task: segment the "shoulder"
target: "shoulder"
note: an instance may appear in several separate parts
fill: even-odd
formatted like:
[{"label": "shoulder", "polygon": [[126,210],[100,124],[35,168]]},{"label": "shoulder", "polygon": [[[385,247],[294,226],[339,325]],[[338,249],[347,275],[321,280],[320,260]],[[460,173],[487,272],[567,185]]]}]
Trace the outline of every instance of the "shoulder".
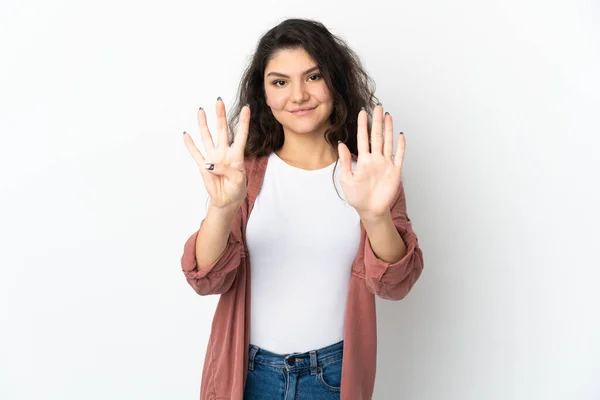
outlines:
[{"label": "shoulder", "polygon": [[247,174],[251,174],[254,170],[254,169],[258,167],[262,167],[266,166],[267,160],[268,162],[269,155],[264,155],[262,156],[254,156],[246,157],[244,161],[245,167]]},{"label": "shoulder", "polygon": [[244,165],[247,172],[250,172],[253,168],[255,164],[256,160],[256,157],[254,156],[252,157],[246,157],[244,160]]}]

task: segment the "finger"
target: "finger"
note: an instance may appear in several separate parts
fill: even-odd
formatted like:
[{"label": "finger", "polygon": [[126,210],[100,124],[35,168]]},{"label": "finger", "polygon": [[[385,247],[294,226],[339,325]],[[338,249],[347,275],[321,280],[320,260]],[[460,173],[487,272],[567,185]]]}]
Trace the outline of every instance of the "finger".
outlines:
[{"label": "finger", "polygon": [[243,160],[244,156],[244,151],[246,144],[249,130],[250,114],[250,109],[248,105],[245,105],[240,112],[240,116],[237,128],[237,132],[234,138],[234,143],[233,141],[232,147],[234,150],[234,155],[237,160]]},{"label": "finger", "polygon": [[396,153],[394,157],[394,163],[397,167],[401,167],[403,162],[405,151],[406,146],[405,135],[401,132],[398,138],[397,146],[397,150]]},{"label": "finger", "polygon": [[204,164],[205,160],[203,156],[200,151],[199,151],[195,145],[191,136],[190,134],[184,133],[184,142],[189,152],[196,162],[198,166]]},{"label": "finger", "polygon": [[388,112],[384,117],[384,139],[383,154],[386,159],[391,160],[393,152],[393,122],[392,117]]},{"label": "finger", "polygon": [[215,146],[207,124],[206,115],[205,111],[201,107],[197,114],[198,119],[198,123],[201,135],[202,142],[206,152],[208,158],[214,151]]},{"label": "finger", "polygon": [[216,110],[217,118],[217,147],[224,149],[228,147],[228,128],[227,124],[225,107],[224,103],[220,97],[217,100]]},{"label": "finger", "polygon": [[347,175],[352,173],[352,163],[351,154],[348,148],[344,143],[340,142],[338,145],[338,155],[340,163],[340,172],[342,176]]},{"label": "finger", "polygon": [[383,117],[383,108],[380,103],[374,108],[373,114],[373,121],[371,131],[371,153],[373,154],[382,155]]},{"label": "finger", "polygon": [[357,126],[357,142],[358,156],[369,153],[368,131],[367,124],[368,116],[366,111],[363,107],[358,115]]}]

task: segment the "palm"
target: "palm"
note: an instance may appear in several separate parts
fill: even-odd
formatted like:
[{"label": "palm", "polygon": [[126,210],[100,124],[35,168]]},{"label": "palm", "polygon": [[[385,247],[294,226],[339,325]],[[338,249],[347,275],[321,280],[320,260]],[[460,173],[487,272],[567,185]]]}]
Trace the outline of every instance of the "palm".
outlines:
[{"label": "palm", "polygon": [[200,168],[201,173],[207,192],[211,199],[213,205],[223,207],[242,200],[245,196],[245,180],[243,152],[241,159],[230,148],[224,151],[216,151],[212,157],[207,155],[207,160],[214,164],[228,166],[231,170],[228,175],[216,175],[209,172],[204,167]]},{"label": "palm", "polygon": [[374,109],[374,117],[371,138],[371,152],[369,146],[367,127],[367,116],[366,111],[359,112],[357,133],[358,155],[356,166],[352,171],[350,151],[345,144],[340,143],[338,148],[340,156],[341,166],[340,182],[348,203],[355,208],[360,215],[369,217],[380,216],[387,212],[397,192],[402,179],[402,164],[405,147],[405,140],[402,134],[398,140],[398,151],[393,157],[393,131],[391,114],[383,117],[383,109],[380,105]]},{"label": "palm", "polygon": [[[244,149],[248,133],[250,116],[250,111],[248,107],[243,107],[240,116],[237,132],[234,143],[230,146],[228,142],[228,129],[224,104],[220,99],[217,103],[217,147],[214,143],[207,125],[206,116],[203,110],[198,110],[198,121],[203,143],[206,153],[206,157],[196,148],[190,135],[183,135],[187,147],[198,166],[207,192],[211,199],[211,205],[222,208],[241,203],[246,196],[246,173],[244,165]],[[210,170],[205,167],[210,164],[214,164],[214,169]]]}]

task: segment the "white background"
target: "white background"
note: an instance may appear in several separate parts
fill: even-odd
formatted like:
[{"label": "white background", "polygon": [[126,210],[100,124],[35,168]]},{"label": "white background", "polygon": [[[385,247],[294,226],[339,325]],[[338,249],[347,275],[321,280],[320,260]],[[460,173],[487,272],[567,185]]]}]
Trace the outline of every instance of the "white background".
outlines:
[{"label": "white background", "polygon": [[185,129],[199,142],[196,115],[197,106],[204,106],[214,127],[214,101],[220,95],[231,108],[241,74],[260,36],[286,17],[317,18],[354,48],[377,84],[377,94],[407,138],[404,176],[409,212],[425,256],[425,271],[408,297],[399,303],[378,299],[379,355],[375,399],[440,400],[600,400],[600,297],[599,216],[600,4],[596,1],[475,1],[374,1],[346,3],[333,0],[218,2],[188,1],[3,1],[0,9],[0,399],[197,399],[203,358],[217,297],[198,297],[187,284],[179,267],[184,242],[204,217],[206,196],[199,173],[182,140]]}]

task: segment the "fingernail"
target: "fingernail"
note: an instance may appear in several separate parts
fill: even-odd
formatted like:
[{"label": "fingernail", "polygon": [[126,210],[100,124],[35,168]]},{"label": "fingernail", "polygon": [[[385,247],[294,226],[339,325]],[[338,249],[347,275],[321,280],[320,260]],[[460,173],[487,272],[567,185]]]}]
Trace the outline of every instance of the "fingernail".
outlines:
[{"label": "fingernail", "polygon": [[362,108],[361,106],[361,110],[365,110],[367,109],[363,106]]},{"label": "fingernail", "polygon": [[217,101],[222,101],[222,97],[221,99],[220,95],[217,99]]},{"label": "fingernail", "polygon": [[403,135],[403,132],[400,132],[400,135]]},{"label": "fingernail", "polygon": [[247,103],[244,105],[249,108],[251,106]]},{"label": "fingernail", "polygon": [[381,106],[382,105],[380,101],[379,103],[378,101],[377,106]]},{"label": "fingernail", "polygon": [[385,112],[385,116],[389,115],[390,113],[389,112]]},{"label": "fingernail", "polygon": [[183,131],[183,135],[187,134],[186,133],[186,131]]},{"label": "fingernail", "polygon": [[214,170],[214,164],[212,163],[206,163],[205,166],[206,169],[209,170]]},{"label": "fingernail", "polygon": [[199,107],[199,111],[204,109],[203,108],[203,107]]}]

